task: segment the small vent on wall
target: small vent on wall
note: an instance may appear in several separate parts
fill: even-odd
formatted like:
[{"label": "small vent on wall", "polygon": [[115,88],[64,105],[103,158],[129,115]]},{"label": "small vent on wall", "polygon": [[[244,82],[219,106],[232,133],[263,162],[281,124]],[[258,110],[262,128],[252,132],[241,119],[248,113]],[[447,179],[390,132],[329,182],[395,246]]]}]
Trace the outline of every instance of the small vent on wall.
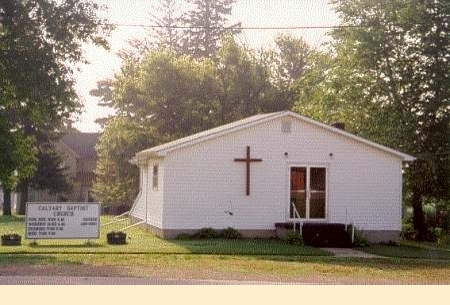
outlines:
[{"label": "small vent on wall", "polygon": [[290,133],[291,131],[291,120],[289,119],[284,119],[286,120],[282,120],[281,125],[281,131],[284,133]]}]

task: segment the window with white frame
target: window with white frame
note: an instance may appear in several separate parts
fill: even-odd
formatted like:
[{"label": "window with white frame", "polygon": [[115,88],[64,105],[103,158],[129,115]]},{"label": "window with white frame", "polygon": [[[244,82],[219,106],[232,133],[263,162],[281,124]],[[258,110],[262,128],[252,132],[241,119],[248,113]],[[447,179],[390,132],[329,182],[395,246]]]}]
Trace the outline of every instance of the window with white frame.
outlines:
[{"label": "window with white frame", "polygon": [[159,166],[158,164],[154,164],[153,167],[152,183],[152,187],[154,191],[157,191],[158,189],[158,180],[159,170]]}]

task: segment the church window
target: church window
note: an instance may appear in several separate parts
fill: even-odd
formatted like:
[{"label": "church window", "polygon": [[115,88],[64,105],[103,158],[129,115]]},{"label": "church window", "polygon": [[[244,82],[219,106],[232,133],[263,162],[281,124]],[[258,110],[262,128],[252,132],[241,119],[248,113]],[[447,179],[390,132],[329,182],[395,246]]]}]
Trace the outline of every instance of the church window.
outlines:
[{"label": "church window", "polygon": [[154,164],[156,165],[153,165],[153,173],[152,186],[154,191],[157,191],[158,189],[158,176],[159,168],[158,164]]}]

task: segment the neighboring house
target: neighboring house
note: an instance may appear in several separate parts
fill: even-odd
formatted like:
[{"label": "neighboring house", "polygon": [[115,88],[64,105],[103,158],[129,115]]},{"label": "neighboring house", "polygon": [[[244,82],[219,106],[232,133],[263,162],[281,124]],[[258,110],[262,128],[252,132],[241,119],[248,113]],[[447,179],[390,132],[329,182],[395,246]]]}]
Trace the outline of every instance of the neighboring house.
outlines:
[{"label": "neighboring house", "polygon": [[192,233],[200,228],[209,227],[220,229],[231,227],[240,230],[243,235],[249,237],[266,237],[276,235],[276,224],[293,222],[312,223],[353,223],[371,241],[398,241],[401,228],[402,206],[402,162],[415,160],[411,156],[361,138],[335,127],[327,125],[288,111],[258,115],[142,151],[137,153],[132,162],[140,168],[140,192],[130,212],[132,217],[145,222],[147,227],[162,238],[174,238],[181,233]]},{"label": "neighboring house", "polygon": [[[79,202],[90,202],[94,201],[91,189],[95,180],[95,176],[94,171],[96,167],[97,155],[95,148],[99,138],[99,133],[90,133],[72,132],[63,136],[56,144],[57,150],[63,154],[64,158],[62,166],[67,168],[67,173],[69,180],[73,185],[73,190],[69,193],[50,194],[49,192],[30,188],[28,201],[33,202],[58,202],[62,201]],[[18,203],[21,195],[14,192],[11,197],[11,205],[12,209],[16,209]],[[0,210],[3,205],[3,193],[0,186]]]},{"label": "neighboring house", "polygon": [[64,156],[64,161],[62,166],[67,168],[67,174],[73,185],[73,189],[71,193],[50,194],[45,191],[41,191],[30,189],[29,196],[29,201],[62,201],[83,202],[94,201],[91,190],[95,179],[94,171],[96,167],[97,158],[97,154],[95,150],[95,146],[99,138],[99,133],[90,133],[72,132],[63,136],[57,144],[57,150],[61,152]]},{"label": "neighboring house", "polygon": [[[11,209],[16,209],[17,199],[17,194],[13,192],[11,195]],[[0,185],[0,210],[4,209],[3,208],[4,199],[2,187]]]}]

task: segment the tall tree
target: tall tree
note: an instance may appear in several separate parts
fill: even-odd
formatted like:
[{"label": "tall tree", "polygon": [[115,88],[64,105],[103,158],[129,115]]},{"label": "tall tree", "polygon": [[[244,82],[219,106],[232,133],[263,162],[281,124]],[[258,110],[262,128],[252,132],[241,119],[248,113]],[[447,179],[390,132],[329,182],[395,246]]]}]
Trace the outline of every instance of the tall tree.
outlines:
[{"label": "tall tree", "polygon": [[158,4],[151,10],[157,13],[151,13],[151,17],[152,21],[157,27],[151,29],[150,35],[155,38],[154,46],[159,49],[168,49],[174,51],[179,51],[181,47],[181,39],[182,35],[181,28],[182,22],[180,2],[179,0],[159,0]]},{"label": "tall tree", "polygon": [[96,199],[108,206],[131,206],[138,192],[139,182],[139,175],[137,167],[128,162],[139,151],[154,145],[158,142],[157,141],[152,128],[140,125],[129,118],[119,116],[109,121],[96,147],[99,159],[95,170],[96,178],[93,188]]},{"label": "tall tree", "polygon": [[[97,180],[94,186],[94,190],[96,197],[106,204],[118,204],[131,205],[137,193],[138,187],[138,173],[137,168],[128,162],[136,152],[168,140],[194,133],[212,127],[217,107],[217,102],[214,94],[218,91],[214,73],[213,66],[210,61],[197,61],[190,57],[166,50],[154,50],[145,55],[141,63],[131,60],[125,61],[120,72],[115,77],[111,85],[111,90],[104,90],[105,96],[101,95],[107,103],[116,110],[117,116],[108,120],[97,149],[99,156],[96,170]],[[101,90],[95,92],[102,95]]]},{"label": "tall tree", "polygon": [[297,38],[290,35],[278,35],[275,40],[277,57],[275,61],[277,68],[275,72],[277,76],[277,80],[282,84],[280,85],[287,87],[293,84],[294,81],[302,76],[306,71],[310,63],[310,58],[313,53],[313,51],[309,45],[301,38]]},{"label": "tall tree", "polygon": [[[72,66],[83,59],[81,46],[82,42],[92,42],[98,45],[106,46],[106,42],[103,36],[108,30],[106,22],[97,18],[96,13],[99,7],[90,1],[78,0],[69,0],[60,2],[45,0],[23,1],[5,0],[0,3],[0,44],[2,76],[6,80],[14,92],[0,109],[9,109],[6,117],[11,127],[8,131],[34,140],[36,145],[41,144],[35,140],[48,139],[55,132],[62,129],[62,122],[68,119],[79,107],[74,88],[74,83],[72,75]],[[0,155],[0,163],[5,160]],[[15,132],[20,129],[20,133]]]},{"label": "tall tree", "polygon": [[211,61],[197,61],[190,56],[180,55],[164,51],[151,52],[143,61],[139,72],[138,93],[139,100],[144,102],[146,111],[145,115],[148,119],[149,124],[157,129],[158,133],[164,136],[177,137],[184,136],[210,128],[214,123],[214,118],[217,107],[217,99],[215,94],[218,90],[218,85],[214,75],[214,67]]},{"label": "tall tree", "polygon": [[216,62],[216,73],[220,86],[219,99],[220,103],[218,125],[226,123],[256,114],[263,111],[276,101],[273,97],[276,95],[274,85],[270,82],[271,76],[270,67],[258,55],[237,43],[231,35],[223,36],[222,45],[218,52]]},{"label": "tall tree", "polygon": [[312,64],[312,59],[315,52],[302,38],[297,38],[290,35],[280,35],[275,38],[276,47],[274,51],[269,51],[271,59],[269,64],[271,67],[271,77],[273,82],[277,89],[277,96],[274,97],[274,100],[278,101],[276,105],[272,105],[269,111],[275,111],[291,109],[292,108],[297,97],[294,84],[296,80],[302,77],[308,70]]},{"label": "tall tree", "polygon": [[[330,94],[332,100],[349,114],[355,109],[359,127],[368,137],[416,156],[419,158],[406,169],[407,187],[410,192],[409,200],[414,212],[414,225],[419,234],[419,238],[424,238],[426,233],[422,207],[423,198],[430,197],[448,200],[450,187],[450,162],[449,158],[450,120],[449,95],[450,85],[450,35],[449,31],[450,5],[448,1],[407,0],[381,1],[362,0],[358,1],[332,1],[341,18],[343,27],[333,30],[335,59],[327,72],[327,79],[318,86],[322,92]],[[366,121],[365,127],[360,123],[362,119]]]},{"label": "tall tree", "polygon": [[185,53],[189,54],[197,58],[214,58],[218,49],[221,37],[225,34],[236,34],[240,32],[240,23],[232,25],[227,25],[228,19],[231,14],[233,4],[236,0],[188,0],[187,2],[193,7],[183,18],[184,24],[187,28],[184,34],[184,38],[182,44]]}]

